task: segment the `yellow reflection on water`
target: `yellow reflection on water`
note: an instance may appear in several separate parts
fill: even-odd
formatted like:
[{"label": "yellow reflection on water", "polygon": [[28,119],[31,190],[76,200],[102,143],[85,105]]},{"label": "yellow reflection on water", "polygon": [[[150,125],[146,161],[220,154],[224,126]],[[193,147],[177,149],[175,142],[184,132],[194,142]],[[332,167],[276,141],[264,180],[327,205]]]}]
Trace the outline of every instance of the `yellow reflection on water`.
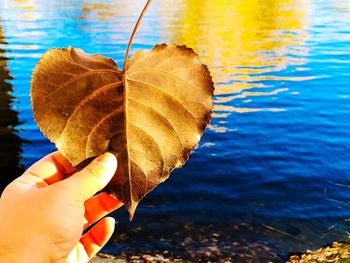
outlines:
[{"label": "yellow reflection on water", "polygon": [[0,12],[2,7],[6,13],[6,9],[9,7],[12,9],[23,10],[26,12],[21,12],[15,15],[19,16],[17,18],[18,21],[25,20],[30,21],[34,21],[40,18],[42,18],[34,11],[37,10],[39,5],[41,4],[36,0],[5,0],[2,4],[0,0],[0,4],[1,4],[5,5],[3,6],[0,5]]},{"label": "yellow reflection on water", "polygon": [[[209,65],[216,85],[216,114],[221,111],[249,112],[263,110],[271,110],[275,111],[284,109],[259,109],[252,107],[243,108],[221,105],[237,98],[260,96],[270,96],[287,91],[289,87],[276,86],[274,91],[264,91],[264,87],[272,89],[263,84],[265,80],[274,80],[280,83],[284,81],[302,81],[308,78],[293,78],[286,76],[279,76],[275,74],[290,65],[301,65],[305,63],[304,58],[308,51],[303,45],[308,36],[305,32],[309,24],[310,1],[306,0],[201,0],[181,0],[171,1],[157,1],[161,16],[167,16],[162,20],[163,36],[168,42],[186,44],[198,52],[203,62]],[[257,92],[247,92],[237,95],[244,90],[258,88],[263,90]],[[171,11],[175,6],[177,11]],[[247,100],[248,104],[253,100]]]},{"label": "yellow reflection on water", "polygon": [[[210,67],[216,87],[215,116],[222,118],[228,116],[228,112],[247,112],[265,110],[284,110],[272,108],[261,109],[254,106],[254,99],[258,96],[275,96],[291,89],[294,81],[304,81],[313,77],[299,77],[283,76],[283,70],[290,66],[302,68],[308,51],[304,41],[308,38],[307,32],[312,0],[154,0],[143,21],[134,42],[151,44],[149,39],[157,39],[160,33],[159,40],[171,43],[186,44],[198,52],[202,61]],[[62,1],[62,4],[76,3],[81,12],[77,15],[79,19],[91,22],[96,22],[93,27],[88,23],[80,26],[91,34],[102,31],[108,32],[114,43],[126,43],[128,34],[131,30],[140,11],[146,1],[134,0],[127,1],[111,0],[81,0],[75,1]],[[43,12],[33,12],[41,5],[48,5],[49,2],[37,0],[7,0],[20,8],[32,11],[22,13],[28,16],[20,19],[34,21],[39,18],[43,19]],[[237,108],[229,104],[236,99],[245,99],[245,107]],[[154,35],[146,36],[143,32],[154,32]],[[34,26],[26,22],[25,28]],[[253,88],[260,91],[245,91]],[[291,95],[298,95],[291,90]]]},{"label": "yellow reflection on water", "polygon": [[[76,18],[94,23],[97,22],[104,26],[98,27],[98,29],[90,27],[89,25],[81,26],[82,29],[92,34],[96,33],[107,32],[114,44],[126,44],[139,15],[143,8],[146,1],[136,0],[92,0],[83,0],[80,4],[80,8],[81,14]],[[152,31],[154,27],[152,18],[157,16],[159,14],[154,14],[154,2],[147,11],[146,18],[144,18],[134,39],[133,43],[144,43],[143,32]]]},{"label": "yellow reflection on water", "polygon": [[[129,17],[131,22],[135,20],[134,16],[139,13],[143,5],[143,1],[133,0],[128,0],[127,2],[118,0],[97,1],[95,0],[86,0],[81,2],[81,8],[82,14],[79,18],[83,20],[92,21],[104,22],[119,21],[125,17]],[[130,31],[130,28],[126,28],[126,29]],[[124,28],[119,28],[122,30]]]}]

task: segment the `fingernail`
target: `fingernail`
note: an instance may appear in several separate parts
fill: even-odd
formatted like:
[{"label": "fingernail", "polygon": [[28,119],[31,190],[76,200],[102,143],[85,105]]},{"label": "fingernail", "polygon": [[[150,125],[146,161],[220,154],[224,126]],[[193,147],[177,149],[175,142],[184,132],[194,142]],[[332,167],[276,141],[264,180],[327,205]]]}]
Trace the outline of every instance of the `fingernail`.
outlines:
[{"label": "fingernail", "polygon": [[97,158],[96,161],[105,165],[109,165],[113,163],[116,163],[117,161],[117,160],[114,154],[108,152],[106,153],[105,153]]}]

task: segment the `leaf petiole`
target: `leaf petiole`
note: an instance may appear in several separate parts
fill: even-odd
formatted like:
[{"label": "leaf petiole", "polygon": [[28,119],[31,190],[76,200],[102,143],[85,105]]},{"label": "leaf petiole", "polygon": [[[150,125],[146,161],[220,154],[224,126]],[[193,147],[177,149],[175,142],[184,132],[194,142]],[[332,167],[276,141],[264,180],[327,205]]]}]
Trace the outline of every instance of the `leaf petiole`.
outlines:
[{"label": "leaf petiole", "polygon": [[148,0],[145,5],[134,27],[129,40],[125,54],[123,66],[123,74],[125,74],[126,66],[127,61],[131,45],[135,34],[142,19],[148,7],[152,1],[153,0]]}]

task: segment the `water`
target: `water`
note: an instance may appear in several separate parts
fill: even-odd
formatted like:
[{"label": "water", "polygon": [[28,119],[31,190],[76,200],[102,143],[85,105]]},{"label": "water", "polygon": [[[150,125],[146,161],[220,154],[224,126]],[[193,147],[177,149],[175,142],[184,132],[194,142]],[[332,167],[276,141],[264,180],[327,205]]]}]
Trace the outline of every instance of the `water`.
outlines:
[{"label": "water", "polygon": [[[350,2],[345,0],[320,1],[294,0],[235,0],[205,0],[155,0],[143,20],[131,50],[151,48],[154,44],[163,42],[185,44],[197,51],[202,61],[210,67],[216,86],[214,116],[197,149],[184,168],[175,171],[167,182],[159,186],[142,201],[136,213],[134,221],[130,222],[124,208],[112,214],[118,219],[117,228],[112,241],[104,248],[104,252],[116,254],[163,253],[196,261],[206,258],[231,258],[234,262],[283,261],[289,252],[314,248],[345,237],[350,217],[350,190],[340,184],[350,184],[347,176],[350,172],[350,91],[348,87],[350,63]],[[114,58],[121,67],[129,34],[143,5],[143,1],[120,1],[76,0],[56,1],[34,0],[0,0],[0,127],[1,185],[5,185],[33,162],[55,149],[38,130],[33,120],[29,97],[29,84],[32,70],[43,53],[49,48],[70,46],[79,47],[90,53],[97,53]]]}]

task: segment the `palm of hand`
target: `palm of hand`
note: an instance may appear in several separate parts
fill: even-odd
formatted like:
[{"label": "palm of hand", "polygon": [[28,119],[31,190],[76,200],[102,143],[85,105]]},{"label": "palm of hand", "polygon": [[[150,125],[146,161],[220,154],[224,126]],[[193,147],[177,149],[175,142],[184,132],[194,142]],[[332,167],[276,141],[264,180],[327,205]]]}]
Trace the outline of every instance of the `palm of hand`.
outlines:
[{"label": "palm of hand", "polygon": [[[4,229],[16,229],[16,235],[8,231],[7,234],[14,246],[28,246],[41,252],[43,258],[48,257],[50,261],[80,263],[86,262],[96,254],[108,240],[114,231],[114,218],[101,218],[121,206],[121,202],[103,192],[93,197],[94,193],[102,189],[111,177],[107,180],[99,178],[105,173],[115,173],[116,163],[111,167],[105,167],[105,163],[96,161],[92,163],[85,169],[68,178],[70,174],[74,173],[74,169],[66,159],[57,152],[47,156],[28,169],[24,174],[9,185],[4,191],[0,201],[0,218],[4,223]],[[99,220],[101,220],[86,233],[82,235],[83,231]],[[34,262],[32,257],[29,262]]]}]

